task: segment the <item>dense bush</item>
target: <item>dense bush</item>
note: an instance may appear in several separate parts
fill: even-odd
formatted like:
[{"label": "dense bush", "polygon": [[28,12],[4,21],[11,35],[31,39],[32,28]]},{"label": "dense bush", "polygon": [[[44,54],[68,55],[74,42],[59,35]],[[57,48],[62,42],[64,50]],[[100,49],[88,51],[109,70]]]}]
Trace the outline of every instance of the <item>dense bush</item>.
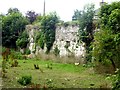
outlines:
[{"label": "dense bush", "polygon": [[[50,49],[51,51],[51,47],[52,47],[55,40],[55,35],[56,23],[58,23],[58,18],[56,14],[57,13],[50,13],[50,14],[43,17],[41,21],[41,31],[43,35],[41,36],[40,41],[40,42],[43,48],[43,45],[46,45],[47,49],[46,53],[49,53]],[[44,38],[44,43],[42,39]]]},{"label": "dense bush", "polygon": [[23,54],[29,55],[31,53],[30,49],[26,48],[25,51],[25,53]]},{"label": "dense bush", "polygon": [[16,42],[17,46],[21,48],[26,48],[29,41],[28,42],[28,37],[29,37],[26,30],[22,33],[21,37],[20,35]]},{"label": "dense bush", "polygon": [[32,77],[30,76],[25,75],[27,76],[22,76],[22,77],[18,79],[18,81],[20,84],[25,86],[26,85],[30,84],[32,79]]},{"label": "dense bush", "polygon": [[14,50],[11,50],[11,54],[10,54],[9,58],[13,60],[16,59],[23,59],[23,57],[22,53]]},{"label": "dense bush", "polygon": [[4,47],[2,47],[2,52],[5,52],[6,50],[6,48]]},{"label": "dense bush", "polygon": [[40,46],[43,50],[44,49],[45,37],[43,33],[42,32],[38,32],[35,39],[36,45],[37,43],[39,47]]},{"label": "dense bush", "polygon": [[93,56],[94,60],[96,60],[103,63],[107,63],[106,62],[111,64],[112,65],[113,65],[115,71],[117,67],[118,69],[119,67],[120,66],[116,64],[120,63],[120,33],[119,29],[120,23],[118,21],[120,16],[120,12],[118,15],[119,10],[117,9],[120,9],[120,2],[115,2],[111,4],[106,4],[101,7],[100,15],[100,19],[101,23],[100,21],[101,26],[100,31],[96,32],[95,37],[94,35],[94,40],[95,42],[93,44]]},{"label": "dense bush", "polygon": [[19,12],[19,10],[15,8],[11,9],[9,9],[7,14],[5,15],[0,16],[1,19],[2,17],[2,39],[3,43],[2,41],[2,46],[14,48],[16,48],[16,41],[18,38],[21,32],[23,32],[24,28],[25,30],[25,25],[29,24],[28,23],[28,20],[23,16],[21,12]]}]

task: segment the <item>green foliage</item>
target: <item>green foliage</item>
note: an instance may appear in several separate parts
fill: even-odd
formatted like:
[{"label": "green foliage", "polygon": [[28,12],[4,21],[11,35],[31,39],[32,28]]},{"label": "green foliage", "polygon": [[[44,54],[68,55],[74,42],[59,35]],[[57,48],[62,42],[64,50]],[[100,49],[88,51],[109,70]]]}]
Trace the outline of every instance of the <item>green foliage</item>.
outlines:
[{"label": "green foliage", "polygon": [[74,15],[72,17],[72,21],[77,20],[79,20],[81,16],[82,11],[80,11],[76,9],[74,12]]},{"label": "green foliage", "polygon": [[25,54],[28,55],[29,55],[31,51],[27,48],[25,50]]},{"label": "green foliage", "polygon": [[17,13],[21,12],[16,8],[9,8],[8,11],[7,15],[8,14]]},{"label": "green foliage", "polygon": [[35,19],[34,23],[40,23],[43,17],[44,16],[39,15],[37,16],[36,17],[36,21]]},{"label": "green foliage", "polygon": [[100,15],[101,21],[100,19],[101,23],[100,21],[101,26],[100,31],[96,32],[95,36],[94,37],[95,42],[93,44],[94,49],[93,50],[93,56],[94,60],[96,60],[103,63],[107,63],[112,64],[112,65],[114,69],[114,71],[117,67],[119,68],[118,62],[119,64],[120,62],[120,58],[119,60],[120,56],[120,30],[119,32],[120,28],[119,29],[120,24],[119,21],[120,15],[119,11],[120,7],[120,2],[115,2],[111,4],[106,4],[101,7]]},{"label": "green foliage", "polygon": [[17,67],[18,65],[18,61],[16,60],[12,60],[11,65],[11,67]]},{"label": "green foliage", "polygon": [[38,42],[41,48],[44,49],[44,38],[43,34],[42,34]]},{"label": "green foliage", "polygon": [[60,51],[57,46],[56,46],[54,50],[54,54],[57,56],[58,56]]},{"label": "green foliage", "polygon": [[22,33],[21,37],[20,35],[16,42],[17,46],[23,49],[24,48],[26,48],[29,41],[28,42],[28,37],[29,37],[26,30]]},{"label": "green foliage", "polygon": [[79,30],[80,38],[83,42],[85,42],[86,46],[90,47],[89,46],[90,44],[93,39],[93,28],[94,30],[93,26],[93,22],[94,12],[95,12],[94,10],[94,6],[92,3],[91,5],[85,6],[83,11],[80,12],[82,12],[80,18],[79,16],[80,19],[79,20],[80,26],[79,24],[80,28]]},{"label": "green foliage", "polygon": [[11,60],[18,59],[22,60],[23,58],[22,54],[20,53],[22,52],[18,52],[14,50],[11,50],[11,53],[9,57]]},{"label": "green foliage", "polygon": [[[120,18],[120,8],[113,10],[109,16],[109,20],[108,25],[111,29],[111,31],[112,29],[114,33],[118,33],[119,32],[120,34],[120,20],[119,22]],[[120,3],[119,4],[120,6]]]},{"label": "green foliage", "polygon": [[[42,35],[39,41],[41,44],[41,48],[45,43],[47,48],[46,54],[47,52],[48,54],[50,50],[53,45],[53,44],[55,40],[55,35],[56,23],[58,22],[58,18],[56,14],[57,13],[51,13],[48,15],[43,17],[41,21],[41,28],[42,32],[41,30],[43,37]],[[43,39],[44,37],[45,41],[43,43]]]},{"label": "green foliage", "polygon": [[6,47],[10,47],[15,48],[16,46],[16,41],[18,38],[21,32],[25,29],[25,25],[28,24],[28,21],[18,10],[14,9],[16,10],[12,9],[14,10],[9,10],[8,14],[0,17],[2,17],[2,41],[5,41],[1,43],[3,44],[2,45]]},{"label": "green foliage", "polygon": [[6,48],[4,47],[2,47],[2,52],[5,52],[6,50]]},{"label": "green foliage", "polygon": [[113,34],[114,33],[120,32],[120,21],[119,23],[120,17],[120,2],[114,2],[111,4],[106,4],[102,5],[100,12],[100,15],[99,15],[101,19],[100,21],[101,23],[102,28],[109,28],[112,32],[113,30]]},{"label": "green foliage", "polygon": [[[28,75],[29,72],[32,77],[32,83],[29,85],[27,85],[28,88],[32,88],[30,86],[34,84],[39,85],[40,83],[40,87],[41,89],[43,85],[47,87],[46,88],[50,87],[52,85],[56,87],[57,88],[89,88],[91,83],[96,84],[91,88],[100,88],[100,85],[106,85],[107,83],[107,87],[104,88],[111,88],[111,79],[109,80],[105,80],[106,76],[101,74],[98,74],[93,71],[95,70],[90,68],[92,67],[87,66],[83,67],[82,65],[76,66],[74,64],[70,64],[66,63],[65,64],[61,63],[57,63],[56,61],[50,61],[52,60],[47,61],[44,59],[39,58],[41,59],[37,60],[33,59],[23,60],[18,60],[20,67],[10,68],[7,69],[7,77],[9,77],[5,79],[3,78],[4,81],[3,88],[13,88],[14,85],[14,88],[21,88],[25,87],[16,82],[19,78],[22,78],[22,76],[27,75]],[[44,73],[40,73],[40,70],[33,70],[33,64],[38,64],[42,70],[43,69],[45,71]],[[52,65],[52,69],[48,68],[45,67],[48,65],[50,65],[50,68]],[[13,74],[16,79],[13,80],[10,79],[13,78]],[[52,81],[52,83],[48,83],[48,81]],[[61,59],[57,58],[58,61]],[[60,60],[63,61],[63,58]],[[75,81],[75,84],[72,82]],[[70,77],[71,75],[72,77],[72,78]],[[11,80],[11,82],[9,81]],[[89,83],[88,81],[89,79]],[[66,74],[67,73],[69,74]]]},{"label": "green foliage", "polygon": [[79,21],[79,31],[80,41],[84,42],[86,47],[86,54],[87,52],[86,56],[86,60],[89,61],[91,60],[91,56],[90,52],[91,50],[90,46],[92,41],[93,41],[93,29],[94,31],[93,23],[93,19],[95,11],[94,10],[94,5],[93,4],[89,4],[84,7],[84,10],[81,11],[77,10],[74,12],[74,16],[72,17],[76,18],[74,19]]},{"label": "green foliage", "polygon": [[[109,61],[110,60],[112,64],[112,60],[117,63],[119,61],[120,55],[119,57],[120,50],[119,52],[120,45],[118,45],[118,44],[120,37],[120,35],[118,38],[117,36],[119,35],[116,36],[116,34],[111,34],[113,33],[109,30],[100,30],[100,31],[96,33],[94,39],[95,37],[95,41],[93,45],[94,45],[93,48],[94,46],[93,53],[93,57],[96,57],[94,59],[104,63]],[[117,39],[118,40],[116,43],[116,37]]]},{"label": "green foliage", "polygon": [[44,49],[45,38],[43,32],[38,32],[38,35],[37,33],[35,42],[43,49]]},{"label": "green foliage", "polygon": [[118,68],[115,73],[115,75],[112,75],[113,81],[113,90],[120,90],[120,70]]},{"label": "green foliage", "polygon": [[20,84],[25,86],[26,85],[30,84],[32,79],[32,78],[29,74],[29,77],[27,74],[26,76],[22,76],[22,77],[18,79],[18,81]]}]

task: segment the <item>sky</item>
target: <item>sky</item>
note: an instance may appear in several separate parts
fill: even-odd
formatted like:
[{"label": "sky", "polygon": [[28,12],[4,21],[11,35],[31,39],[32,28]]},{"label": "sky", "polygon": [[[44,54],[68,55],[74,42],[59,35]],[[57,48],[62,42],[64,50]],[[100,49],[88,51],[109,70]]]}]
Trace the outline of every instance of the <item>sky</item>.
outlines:
[{"label": "sky", "polygon": [[[46,14],[50,13],[48,12],[52,12],[56,11],[57,15],[59,16],[61,20],[67,21],[71,21],[72,17],[74,13],[74,10],[79,9],[77,10],[82,10],[84,6],[84,5],[92,3],[96,5],[95,6],[96,9],[100,7],[99,5],[102,0],[45,0],[46,2]],[[28,11],[31,10],[36,11],[34,12],[43,14],[43,6],[44,0],[0,0],[0,13],[6,14],[9,8],[18,8],[20,11],[21,12],[24,14]],[[105,2],[110,3],[116,1],[120,1],[120,0],[104,0]]]}]

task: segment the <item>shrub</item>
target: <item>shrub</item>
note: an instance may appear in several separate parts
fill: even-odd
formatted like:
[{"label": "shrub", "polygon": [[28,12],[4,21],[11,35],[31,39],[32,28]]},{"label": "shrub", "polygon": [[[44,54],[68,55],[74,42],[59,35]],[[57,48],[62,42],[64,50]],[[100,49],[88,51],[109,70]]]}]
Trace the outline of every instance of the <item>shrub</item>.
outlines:
[{"label": "shrub", "polygon": [[35,41],[37,45],[38,44],[41,48],[42,49],[44,49],[44,45],[45,43],[44,38],[45,40],[44,34],[42,32],[38,32],[36,35]]},{"label": "shrub", "polygon": [[18,65],[18,61],[16,60],[12,60],[11,65],[11,67],[17,67]]},{"label": "shrub", "polygon": [[2,52],[5,52],[6,50],[6,48],[4,47],[2,47]]},{"label": "shrub", "polygon": [[31,51],[27,48],[25,51],[25,54],[29,55]]},{"label": "shrub", "polygon": [[23,59],[22,53],[20,52],[16,52],[18,51],[11,50],[11,53],[9,58],[13,60],[14,59]]},{"label": "shrub", "polygon": [[113,90],[120,90],[120,70],[118,68],[118,71],[117,69],[115,73],[117,74],[113,75],[112,74],[113,80]]},{"label": "shrub", "polygon": [[57,46],[56,46],[54,50],[54,54],[57,56],[58,56],[60,51]]},{"label": "shrub", "polygon": [[30,76],[25,75],[27,76],[22,76],[22,78],[19,78],[18,81],[20,84],[25,86],[26,85],[30,84],[32,79],[32,77]]},{"label": "shrub", "polygon": [[21,37],[20,35],[16,42],[16,45],[21,48],[26,48],[28,43],[29,43],[28,38],[29,37],[26,30],[21,34]]}]

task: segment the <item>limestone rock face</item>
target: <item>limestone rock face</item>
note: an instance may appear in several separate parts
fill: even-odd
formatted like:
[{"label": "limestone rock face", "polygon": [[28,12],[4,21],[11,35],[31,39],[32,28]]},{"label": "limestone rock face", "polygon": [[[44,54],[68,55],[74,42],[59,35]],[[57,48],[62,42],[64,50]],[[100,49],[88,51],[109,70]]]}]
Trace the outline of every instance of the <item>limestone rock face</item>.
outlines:
[{"label": "limestone rock face", "polygon": [[[56,29],[55,37],[55,41],[51,50],[51,51],[55,51],[54,50],[56,46],[60,51],[59,53],[60,57],[64,56],[68,56],[73,55],[76,57],[80,57],[84,58],[85,54],[85,52],[84,43],[80,43],[79,39],[78,30],[79,30],[79,26],[77,25],[68,25],[67,27],[60,25],[62,26],[57,26]],[[29,42],[28,47],[30,50],[32,55],[34,51],[35,54],[43,53],[44,52],[45,54],[45,48],[43,51],[39,46],[35,45],[35,36],[36,32],[40,31],[40,30],[39,26],[33,25],[28,25],[27,24],[26,29],[29,35]]]},{"label": "limestone rock face", "polygon": [[56,30],[55,41],[53,47],[53,49],[57,46],[60,51],[59,55],[62,57],[62,56],[66,56],[73,55],[77,57],[84,57],[85,53],[84,43],[80,43],[79,40],[78,29],[79,31],[79,26],[75,25],[76,26],[70,25],[66,27],[64,26],[57,26]]},{"label": "limestone rock face", "polygon": [[32,55],[34,51],[35,53],[35,42],[34,37],[35,39],[35,33],[40,30],[38,26],[31,25],[27,25],[26,28],[27,32],[29,36],[28,40],[29,38],[29,42],[28,47],[31,52]]}]

